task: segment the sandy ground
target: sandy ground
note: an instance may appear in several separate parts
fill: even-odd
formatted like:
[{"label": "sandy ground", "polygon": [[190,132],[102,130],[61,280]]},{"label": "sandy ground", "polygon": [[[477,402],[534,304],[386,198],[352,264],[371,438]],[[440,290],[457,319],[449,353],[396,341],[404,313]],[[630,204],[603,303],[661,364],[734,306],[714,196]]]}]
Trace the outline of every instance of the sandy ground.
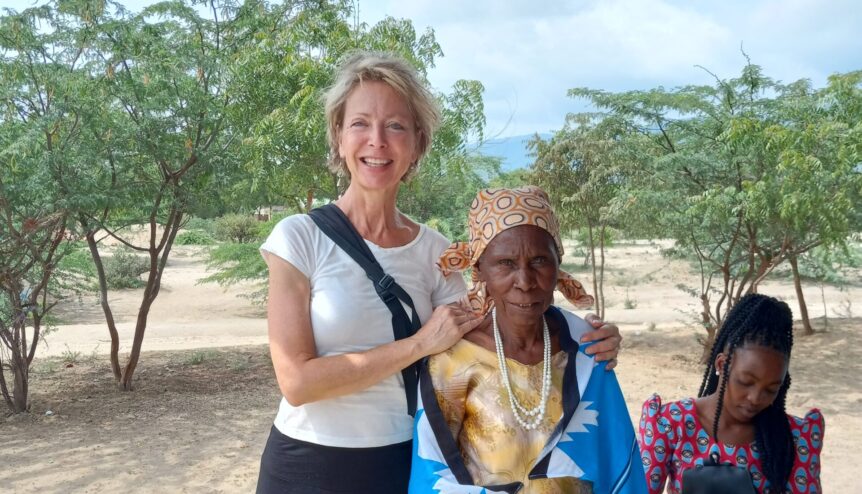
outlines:
[{"label": "sandy ground", "polygon": [[[28,493],[107,492],[253,492],[259,458],[279,397],[266,347],[266,325],[262,309],[237,296],[250,290],[247,286],[223,290],[220,286],[195,283],[206,274],[197,247],[177,247],[165,274],[163,289],[152,310],[133,393],[117,392],[107,362],[108,337],[96,299],[89,296],[64,304],[56,313],[64,324],[46,338],[47,345],[40,347],[31,377],[32,414],[0,418],[0,492]],[[655,391],[668,400],[694,395],[701,380],[700,349],[691,325],[695,301],[675,286],[699,283],[685,264],[660,257],[656,244],[643,242],[615,247],[608,256],[608,319],[620,323],[625,339],[618,372],[633,420],[637,420],[642,402]],[[795,379],[788,400],[789,413],[800,414],[817,405],[825,413],[827,423],[822,479],[825,492],[857,492],[852,470],[859,456],[855,449],[862,439],[862,390],[858,378],[862,369],[861,318],[853,318],[852,301],[862,300],[862,285],[843,291],[826,287],[828,331],[797,339],[791,370]],[[128,349],[140,291],[130,290],[114,294],[111,300],[120,326],[123,349]],[[785,298],[795,310],[792,286],[787,282],[768,282],[760,291]],[[812,318],[824,314],[818,287],[806,288]],[[576,258],[569,265],[585,283],[589,278]],[[822,318],[815,323],[822,330]]]}]

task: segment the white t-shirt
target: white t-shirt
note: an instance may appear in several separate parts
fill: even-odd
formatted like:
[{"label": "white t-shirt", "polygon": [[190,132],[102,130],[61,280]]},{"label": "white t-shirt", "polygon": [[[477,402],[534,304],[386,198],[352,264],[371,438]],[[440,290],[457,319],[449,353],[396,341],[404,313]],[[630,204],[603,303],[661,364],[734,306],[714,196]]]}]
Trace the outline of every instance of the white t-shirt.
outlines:
[{"label": "white t-shirt", "polygon": [[[390,311],[380,299],[362,268],[317,227],[308,215],[293,215],[279,222],[261,247],[292,264],[310,280],[311,298],[310,311],[312,328],[318,356],[326,356],[363,351],[394,341]],[[398,372],[378,383],[357,393],[293,407],[283,397],[274,424],[280,432],[296,439],[321,445],[343,447],[377,447],[411,440],[413,419],[408,415],[402,375]],[[429,319],[434,307],[456,301],[466,293],[466,287],[462,277],[456,273],[445,278],[434,264],[450,242],[441,234],[421,224],[419,234],[408,245],[391,248],[382,248],[366,240],[367,245],[383,269],[410,295],[423,324]]]}]

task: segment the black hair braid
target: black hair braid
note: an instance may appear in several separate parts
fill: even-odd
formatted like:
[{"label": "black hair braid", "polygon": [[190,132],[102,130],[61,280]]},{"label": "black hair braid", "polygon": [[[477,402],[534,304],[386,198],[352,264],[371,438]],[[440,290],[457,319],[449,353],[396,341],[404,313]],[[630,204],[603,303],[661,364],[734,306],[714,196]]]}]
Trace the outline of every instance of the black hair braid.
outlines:
[{"label": "black hair braid", "polygon": [[771,486],[770,492],[783,493],[785,485],[792,470],[795,454],[795,445],[792,439],[792,434],[785,410],[786,393],[790,386],[790,377],[788,374],[774,402],[754,418],[755,430],[755,441],[761,451],[763,466],[763,473],[769,481]]},{"label": "black hair braid", "polygon": [[[755,440],[763,455],[764,474],[770,483],[772,492],[784,492],[786,482],[791,474],[795,455],[795,445],[789,423],[786,417],[786,397],[792,381],[789,371],[776,397],[772,404],[754,418],[756,436]],[[786,325],[784,337],[786,341],[786,355],[789,360],[793,342],[792,315],[791,323]]]},{"label": "black hair braid", "polygon": [[[698,395],[702,397],[718,392],[717,406],[712,429],[714,439],[718,442],[718,425],[734,351],[738,348],[748,345],[759,345],[779,351],[789,360],[793,343],[792,314],[787,304],[776,299],[758,294],[749,294],[742,298],[729,313],[716,338]],[[782,492],[791,473],[795,453],[793,440],[785,409],[786,395],[792,381],[788,373],[773,403],[754,417],[755,441],[762,455],[763,471],[771,486],[771,492]],[[722,351],[727,356],[720,381],[715,374],[715,359]]]},{"label": "black hair braid", "polygon": [[721,381],[713,373],[713,380],[719,382],[718,397],[712,429],[713,437],[718,442],[718,427],[721,414],[726,386],[729,380],[730,370],[734,352],[741,344],[741,334],[744,332],[745,324],[750,318],[751,313],[738,325],[728,332],[727,340],[729,340],[727,344],[720,347],[716,344],[715,347],[722,348],[726,347],[726,357],[725,364],[722,371]]}]

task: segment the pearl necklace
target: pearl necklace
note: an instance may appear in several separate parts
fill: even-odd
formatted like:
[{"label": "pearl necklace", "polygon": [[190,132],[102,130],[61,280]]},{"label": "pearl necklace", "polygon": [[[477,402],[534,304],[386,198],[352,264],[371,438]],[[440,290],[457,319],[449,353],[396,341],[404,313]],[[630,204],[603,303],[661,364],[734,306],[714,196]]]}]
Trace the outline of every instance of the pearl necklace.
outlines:
[{"label": "pearl necklace", "polygon": [[539,405],[528,411],[518,400],[514,394],[510,380],[501,336],[497,322],[496,306],[492,310],[493,331],[499,367],[502,375],[502,379],[508,394],[511,409],[517,422],[526,430],[534,430],[540,425],[544,417],[551,384],[551,347],[549,330],[546,320],[543,315],[543,341],[544,345],[543,360],[543,379]]}]

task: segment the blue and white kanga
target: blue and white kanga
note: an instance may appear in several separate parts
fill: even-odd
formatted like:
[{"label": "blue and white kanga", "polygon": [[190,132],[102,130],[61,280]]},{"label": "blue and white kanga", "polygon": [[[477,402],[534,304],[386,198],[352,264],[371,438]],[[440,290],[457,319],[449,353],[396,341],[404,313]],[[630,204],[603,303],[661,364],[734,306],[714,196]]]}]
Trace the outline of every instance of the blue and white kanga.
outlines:
[{"label": "blue and white kanga", "polygon": [[[546,313],[546,317],[556,319],[560,326],[560,345],[569,355],[563,381],[563,413],[542,451],[530,470],[529,478],[548,478],[571,477],[592,483],[592,492],[596,494],[647,494],[647,490],[635,434],[615,373],[604,369],[605,363],[598,363],[583,351],[590,344],[580,345],[576,343],[583,334],[591,329],[586,321],[571,313],[553,306]],[[412,466],[409,494],[458,494],[517,493],[524,487],[521,482],[491,486],[475,485],[463,461],[456,442],[441,412],[427,367],[427,361],[420,365],[418,404],[415,418]]]}]

